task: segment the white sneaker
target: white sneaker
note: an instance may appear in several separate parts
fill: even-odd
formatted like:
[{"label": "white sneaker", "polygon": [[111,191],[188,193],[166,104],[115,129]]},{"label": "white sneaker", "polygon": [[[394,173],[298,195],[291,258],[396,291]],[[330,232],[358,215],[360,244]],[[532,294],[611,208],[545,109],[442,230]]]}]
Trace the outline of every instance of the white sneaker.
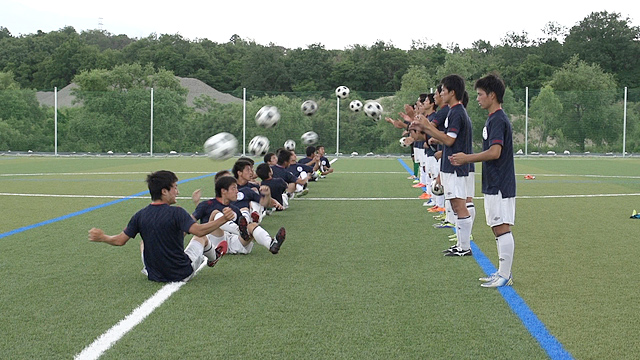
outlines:
[{"label": "white sneaker", "polygon": [[496,275],[491,281],[481,284],[481,287],[492,288],[498,287],[509,286],[513,285],[513,282],[511,274],[508,279],[504,278],[497,274]]}]

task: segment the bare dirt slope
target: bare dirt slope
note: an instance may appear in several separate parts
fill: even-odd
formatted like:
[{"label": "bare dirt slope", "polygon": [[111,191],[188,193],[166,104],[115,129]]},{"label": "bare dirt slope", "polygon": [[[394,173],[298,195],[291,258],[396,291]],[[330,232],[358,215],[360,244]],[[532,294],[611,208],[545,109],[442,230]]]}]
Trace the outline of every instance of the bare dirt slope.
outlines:
[{"label": "bare dirt slope", "polygon": [[[194,78],[186,78],[176,77],[180,82],[181,85],[189,90],[187,97],[187,106],[193,106],[194,99],[202,95],[206,95],[214,99],[219,103],[223,104],[232,103],[241,103],[242,99],[237,98],[231,95],[221,92],[201,81]],[[75,98],[71,92],[77,85],[73,83],[63,88],[58,90],[58,108],[81,106],[75,102]],[[46,92],[40,91],[36,93],[37,98],[41,105],[54,106],[54,91]]]}]

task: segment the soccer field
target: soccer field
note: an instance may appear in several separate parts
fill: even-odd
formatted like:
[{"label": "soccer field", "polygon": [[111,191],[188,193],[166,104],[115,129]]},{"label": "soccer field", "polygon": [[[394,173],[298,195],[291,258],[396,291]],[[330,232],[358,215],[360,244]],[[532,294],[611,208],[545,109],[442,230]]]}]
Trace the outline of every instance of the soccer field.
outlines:
[{"label": "soccer field", "polygon": [[[340,158],[333,165],[336,172],[311,185],[307,197],[292,200],[290,209],[264,218],[263,225],[272,235],[281,225],[287,228],[287,240],[277,256],[256,245],[250,255],[225,256],[214,268],[204,267],[191,282],[168,285],[148,281],[142,274],[138,237],[122,248],[87,241],[87,230],[98,226],[110,234],[119,233],[136,211],[149,203],[144,178],[148,172],[163,169],[175,171],[180,179],[178,204],[191,213],[195,207],[188,198],[195,189],[203,188],[203,197],[213,197],[213,172],[232,167],[232,160],[217,162],[195,157],[111,158],[0,157],[0,278],[0,359],[69,359],[79,354],[100,355],[102,359],[301,359],[441,359],[542,359],[546,358],[609,359],[637,358],[640,342],[637,335],[640,250],[636,243],[640,221],[629,219],[633,209],[640,210],[640,158],[517,158],[516,163],[518,194],[515,228],[514,287],[497,290],[481,288],[477,279],[497,263],[495,240],[485,223],[479,173],[476,177],[476,218],[473,229],[474,257],[444,257],[440,251],[450,246],[451,229],[437,229],[407,177],[408,158]],[[523,180],[525,173],[536,175],[536,180]]]}]

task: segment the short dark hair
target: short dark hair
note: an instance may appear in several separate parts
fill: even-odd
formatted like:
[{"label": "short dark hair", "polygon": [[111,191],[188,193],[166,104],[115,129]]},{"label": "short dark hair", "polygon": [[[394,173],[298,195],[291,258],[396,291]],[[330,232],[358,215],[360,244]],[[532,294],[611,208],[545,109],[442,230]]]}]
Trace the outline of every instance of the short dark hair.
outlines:
[{"label": "short dark hair", "polygon": [[492,73],[476,81],[474,89],[481,89],[486,92],[487,95],[494,93],[498,102],[498,103],[502,104],[506,88],[504,82],[498,75]]},{"label": "short dark hair", "polygon": [[278,157],[277,163],[278,165],[282,165],[290,160],[292,153],[289,151],[285,149],[283,149],[278,153],[277,157]]},{"label": "short dark hair", "polygon": [[420,102],[424,102],[426,99],[428,94],[424,93],[419,95],[419,100]]},{"label": "short dark hair", "polygon": [[311,157],[316,151],[316,147],[312,146],[308,146],[305,151],[306,151],[306,155],[307,157]]},{"label": "short dark hair", "polygon": [[162,190],[165,189],[170,190],[172,187],[178,180],[177,176],[173,172],[165,170],[160,170],[147,175],[146,181],[148,186],[149,192],[151,196],[152,200],[160,200],[162,197]]},{"label": "short dark hair", "polygon": [[221,193],[222,189],[229,190],[229,187],[234,184],[237,184],[237,180],[233,177],[229,176],[223,176],[216,180],[215,185],[215,193],[216,197],[221,197]]},{"label": "short dark hair", "polygon": [[318,149],[323,148],[324,150],[325,146],[323,145],[317,145],[316,148],[316,150],[320,150]]},{"label": "short dark hair", "polygon": [[214,178],[214,182],[218,180],[220,178],[224,176],[232,176],[231,172],[228,170],[222,170],[218,172],[217,172]]},{"label": "short dark hair", "polygon": [[265,163],[261,163],[263,164],[258,165],[256,169],[256,174],[263,180],[267,180],[270,176],[271,169],[269,165],[270,164]]},{"label": "short dark hair", "polygon": [[465,83],[464,79],[460,76],[456,74],[452,74],[447,76],[443,78],[441,82],[443,87],[447,88],[450,91],[455,91],[455,98],[460,101],[462,101],[465,90]]},{"label": "short dark hair", "polygon": [[239,159],[234,165],[232,169],[232,174],[237,180],[238,176],[238,172],[242,172],[248,166],[252,167],[251,163],[247,161]]},{"label": "short dark hair", "polygon": [[426,95],[426,98],[428,98],[430,103],[431,103],[434,111],[437,110],[438,106],[439,105],[435,104],[435,95],[434,93],[430,93]]},{"label": "short dark hair", "polygon": [[246,156],[242,156],[236,161],[242,161],[240,160],[248,162],[253,166],[255,163],[255,161],[251,158]]},{"label": "short dark hair", "polygon": [[267,152],[269,153],[265,154],[263,159],[265,163],[268,163],[271,159],[271,157],[275,155],[275,153],[271,152]]}]

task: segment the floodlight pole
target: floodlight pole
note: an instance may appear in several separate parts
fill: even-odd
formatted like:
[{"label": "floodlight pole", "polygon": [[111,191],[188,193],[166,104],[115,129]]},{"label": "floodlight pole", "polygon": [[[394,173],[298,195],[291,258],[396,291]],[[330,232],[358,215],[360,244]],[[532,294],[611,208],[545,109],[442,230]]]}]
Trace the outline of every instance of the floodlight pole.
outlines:
[{"label": "floodlight pole", "polygon": [[57,156],[58,154],[57,148],[58,146],[58,137],[57,122],[57,118],[58,100],[57,87],[54,87],[54,155]]},{"label": "floodlight pole", "polygon": [[340,98],[338,97],[336,97],[337,101],[337,118],[336,137],[336,157],[339,153],[339,136],[340,116]]},{"label": "floodlight pole", "polygon": [[627,92],[628,88],[626,86],[624,89],[624,105],[623,126],[623,140],[622,157],[625,157],[626,151],[626,132],[627,112]]},{"label": "floodlight pole", "polygon": [[155,89],[151,88],[151,92],[150,103],[151,103],[150,108],[150,156],[153,156],[153,123],[154,117],[153,113],[154,107],[154,90]]},{"label": "floodlight pole", "polygon": [[527,86],[525,89],[525,156],[529,155],[528,154],[528,118],[529,98],[529,90]]},{"label": "floodlight pole", "polygon": [[246,88],[243,88],[243,138],[242,145],[243,143],[242,150],[242,155],[245,156],[246,152],[246,101]]}]

